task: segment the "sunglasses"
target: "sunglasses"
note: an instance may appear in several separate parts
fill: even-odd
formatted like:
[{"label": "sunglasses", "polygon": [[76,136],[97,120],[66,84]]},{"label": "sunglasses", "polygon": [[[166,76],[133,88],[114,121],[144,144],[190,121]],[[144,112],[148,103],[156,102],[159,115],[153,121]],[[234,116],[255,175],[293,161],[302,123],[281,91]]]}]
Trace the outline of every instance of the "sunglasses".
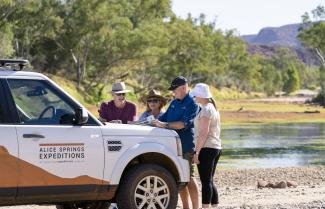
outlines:
[{"label": "sunglasses", "polygon": [[147,103],[158,103],[160,101],[157,99],[149,99],[148,98]]},{"label": "sunglasses", "polygon": [[125,96],[125,93],[115,93],[115,95],[120,96]]}]

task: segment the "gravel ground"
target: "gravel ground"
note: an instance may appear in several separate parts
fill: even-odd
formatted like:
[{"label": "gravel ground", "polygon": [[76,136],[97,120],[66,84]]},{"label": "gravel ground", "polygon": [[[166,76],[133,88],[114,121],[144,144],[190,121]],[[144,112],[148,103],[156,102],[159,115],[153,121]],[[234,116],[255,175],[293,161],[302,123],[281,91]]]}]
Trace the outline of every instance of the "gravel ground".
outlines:
[{"label": "gravel ground", "polygon": [[[290,168],[255,169],[242,169],[238,170],[234,169],[217,171],[214,179],[218,187],[220,199],[220,204],[218,208],[227,209],[295,209],[299,208],[304,209],[325,209],[325,166],[320,166],[316,167]],[[292,181],[297,183],[297,187],[284,188],[280,189],[268,188],[257,189],[257,183],[260,180],[273,183],[284,181]],[[2,209],[55,209],[55,206],[41,206],[29,205],[27,206],[22,206],[0,207]],[[179,208],[181,208],[181,204],[179,200]]]},{"label": "gravel ground", "polygon": [[[283,209],[287,208],[290,209],[302,208],[325,209],[325,166],[321,166],[317,167],[291,168],[260,169],[226,170],[217,171],[217,174],[214,179],[219,188],[220,198],[220,204],[218,208],[245,208],[272,209],[276,208]],[[282,188],[267,188],[257,189],[257,183],[260,180],[272,183],[286,181],[297,182],[297,188],[290,187]]]}]

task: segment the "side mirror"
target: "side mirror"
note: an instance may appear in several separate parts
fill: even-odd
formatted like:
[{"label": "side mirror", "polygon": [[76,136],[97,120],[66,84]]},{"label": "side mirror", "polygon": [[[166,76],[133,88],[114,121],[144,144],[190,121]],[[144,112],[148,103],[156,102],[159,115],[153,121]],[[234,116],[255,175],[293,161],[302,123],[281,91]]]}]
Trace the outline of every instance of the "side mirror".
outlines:
[{"label": "side mirror", "polygon": [[88,119],[88,113],[86,109],[81,107],[80,107],[76,109],[75,114],[75,122],[76,124],[81,125],[87,123]]}]

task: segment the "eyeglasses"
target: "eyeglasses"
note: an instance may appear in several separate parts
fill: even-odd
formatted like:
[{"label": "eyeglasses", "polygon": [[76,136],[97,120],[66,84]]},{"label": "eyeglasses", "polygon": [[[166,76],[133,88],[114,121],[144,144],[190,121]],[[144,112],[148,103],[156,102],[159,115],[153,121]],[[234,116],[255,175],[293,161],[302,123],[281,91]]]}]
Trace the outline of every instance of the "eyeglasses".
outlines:
[{"label": "eyeglasses", "polygon": [[115,95],[120,96],[125,96],[125,93],[115,93]]},{"label": "eyeglasses", "polygon": [[149,99],[148,98],[147,103],[158,103],[160,101],[157,99]]}]

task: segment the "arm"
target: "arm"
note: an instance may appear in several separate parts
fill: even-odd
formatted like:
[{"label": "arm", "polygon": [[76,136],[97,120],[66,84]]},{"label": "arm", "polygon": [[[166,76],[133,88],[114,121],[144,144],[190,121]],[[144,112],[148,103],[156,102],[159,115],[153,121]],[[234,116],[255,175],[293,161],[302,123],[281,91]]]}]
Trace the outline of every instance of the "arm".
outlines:
[{"label": "arm", "polygon": [[199,164],[200,162],[198,158],[199,158],[199,155],[200,151],[205,144],[208,136],[211,119],[208,119],[210,118],[204,116],[200,118],[200,127],[198,135],[198,138],[195,150],[195,155],[194,153],[193,161],[195,164]]},{"label": "arm", "polygon": [[183,128],[188,129],[193,128],[194,126],[194,119],[197,115],[199,111],[199,108],[197,104],[193,102],[187,107],[182,119],[181,118],[181,123],[182,121],[184,125]]},{"label": "arm", "polygon": [[136,114],[137,110],[135,109],[137,109],[135,104],[131,103],[132,107],[131,105],[131,109],[130,113],[127,118],[127,121],[135,121],[136,119]]},{"label": "arm", "polygon": [[175,129],[175,130],[179,129],[183,129],[185,126],[183,122],[182,121],[172,122],[164,122],[157,120],[155,120],[152,122],[154,126],[162,128]]},{"label": "arm", "polygon": [[183,122],[182,121],[172,122],[167,122],[167,115],[169,111],[169,107],[166,112],[162,115],[159,118],[159,119],[152,121],[152,125],[156,126],[156,127],[172,129],[176,129],[175,130],[184,128],[185,127]]},{"label": "arm", "polygon": [[139,121],[142,121],[146,120],[147,114],[147,112],[143,112],[139,118]]},{"label": "arm", "polygon": [[153,125],[161,128],[165,128],[177,130],[187,128],[192,128],[193,126],[194,119],[198,112],[198,105],[195,103],[191,103],[186,109],[183,116],[180,121],[170,122],[166,122],[166,116],[169,109],[167,110],[165,114],[160,117],[159,120],[155,120],[153,121]]},{"label": "arm", "polygon": [[107,109],[107,105],[104,103],[102,103],[99,110],[98,109],[99,116],[99,120],[102,122],[107,122],[106,113]]},{"label": "arm", "polygon": [[205,144],[208,136],[211,119],[210,119],[206,117],[201,117],[200,120],[200,126],[196,148],[195,150],[197,154],[199,153],[202,147],[204,147]]}]

